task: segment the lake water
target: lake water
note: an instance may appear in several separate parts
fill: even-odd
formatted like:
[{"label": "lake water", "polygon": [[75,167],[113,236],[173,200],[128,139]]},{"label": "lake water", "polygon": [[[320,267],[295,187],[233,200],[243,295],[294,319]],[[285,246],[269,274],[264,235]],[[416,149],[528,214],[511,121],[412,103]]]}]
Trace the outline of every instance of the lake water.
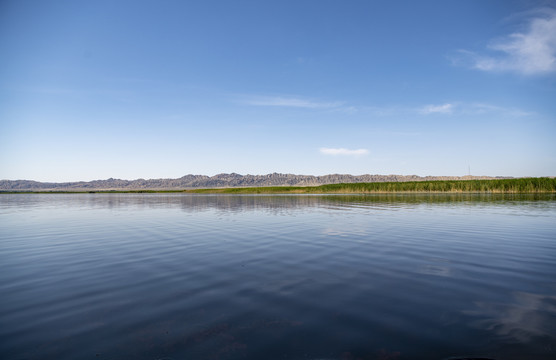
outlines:
[{"label": "lake water", "polygon": [[146,194],[36,194],[32,195],[0,195],[0,359],[331,359],[354,360],[418,359],[439,360],[455,356],[485,357],[496,359],[556,359],[556,196],[450,195],[285,196]]}]

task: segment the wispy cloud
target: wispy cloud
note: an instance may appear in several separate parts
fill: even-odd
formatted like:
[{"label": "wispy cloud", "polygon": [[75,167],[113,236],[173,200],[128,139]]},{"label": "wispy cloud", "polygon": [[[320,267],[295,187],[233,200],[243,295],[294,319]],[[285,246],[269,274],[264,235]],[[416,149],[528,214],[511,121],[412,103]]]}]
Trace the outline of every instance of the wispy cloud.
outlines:
[{"label": "wispy cloud", "polygon": [[482,54],[467,50],[459,50],[452,60],[456,65],[465,65],[481,71],[496,72],[510,71],[528,75],[543,74],[556,72],[556,10],[552,9],[536,11],[537,15],[528,21],[525,31],[512,33],[501,39],[492,42],[487,48],[492,51],[490,55]]},{"label": "wispy cloud", "polygon": [[354,149],[354,150],[343,148],[320,148],[320,152],[323,154],[330,155],[345,155],[356,156],[365,155],[369,153],[370,152],[366,149]]},{"label": "wispy cloud", "polygon": [[243,104],[255,106],[287,107],[315,109],[331,109],[340,107],[345,103],[341,102],[326,102],[316,101],[308,99],[296,97],[268,96],[245,96],[238,101]]},{"label": "wispy cloud", "polygon": [[532,115],[535,113],[515,108],[498,106],[493,104],[468,102],[453,100],[446,102],[442,102],[413,106],[409,106],[405,104],[396,104],[385,106],[378,106],[362,105],[352,106],[343,102],[325,102],[301,97],[279,96],[239,95],[233,101],[240,104],[252,106],[271,107],[278,107],[323,110],[330,112],[336,112],[343,113],[348,115],[357,114],[379,118],[422,115],[427,116],[453,115],[453,116],[474,114],[475,115],[490,113],[508,116],[527,116]]},{"label": "wispy cloud", "polygon": [[435,113],[448,114],[453,112],[454,105],[449,103],[445,103],[447,104],[435,105],[427,105],[419,109],[419,112],[423,114],[433,114]]},{"label": "wispy cloud", "polygon": [[456,116],[459,115],[475,115],[490,114],[494,116],[507,116],[516,117],[531,116],[536,114],[535,112],[527,111],[518,108],[498,106],[491,104],[474,102],[476,103],[460,102],[454,102],[438,105],[427,105],[413,110],[413,111],[423,115],[438,114],[447,114]]},{"label": "wispy cloud", "polygon": [[536,115],[536,113],[531,111],[527,111],[516,108],[496,106],[496,105],[481,103],[473,103],[462,106],[461,111],[462,114],[472,114],[474,115],[491,113],[489,114],[497,114],[507,116],[519,117]]}]

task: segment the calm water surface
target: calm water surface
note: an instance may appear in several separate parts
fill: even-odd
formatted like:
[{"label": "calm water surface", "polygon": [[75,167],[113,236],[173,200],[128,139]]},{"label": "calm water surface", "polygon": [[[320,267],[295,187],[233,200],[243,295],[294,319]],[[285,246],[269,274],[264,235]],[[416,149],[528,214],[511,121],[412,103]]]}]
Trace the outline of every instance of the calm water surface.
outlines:
[{"label": "calm water surface", "polygon": [[0,195],[0,359],[381,359],[443,359],[453,356],[479,356],[500,359],[556,359],[556,196],[430,195],[323,196],[260,196],[133,194],[34,195]]}]

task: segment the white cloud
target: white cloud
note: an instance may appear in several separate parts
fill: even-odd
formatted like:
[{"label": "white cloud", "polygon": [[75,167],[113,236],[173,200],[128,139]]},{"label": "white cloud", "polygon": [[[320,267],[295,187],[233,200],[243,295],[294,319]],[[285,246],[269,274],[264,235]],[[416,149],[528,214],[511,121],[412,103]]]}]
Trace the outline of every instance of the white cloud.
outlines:
[{"label": "white cloud", "polygon": [[365,155],[369,153],[370,152],[366,149],[359,149],[353,150],[342,148],[320,148],[320,152],[327,155],[347,155],[356,156]]},{"label": "white cloud", "polygon": [[344,104],[340,102],[321,102],[304,99],[300,98],[292,97],[268,96],[250,96],[239,101],[244,104],[256,106],[266,106],[285,107],[308,108],[312,109],[323,108],[338,108]]},{"label": "white cloud", "polygon": [[454,105],[453,104],[445,103],[447,104],[437,105],[429,105],[422,107],[419,111],[420,113],[425,114],[429,114],[438,113],[447,114],[452,113]]},{"label": "white cloud", "polygon": [[520,73],[527,75],[542,74],[556,72],[556,10],[544,10],[541,15],[530,20],[525,31],[513,33],[500,40],[491,43],[487,48],[495,52],[491,55],[484,55],[461,49],[453,60],[455,64],[465,64],[482,71],[497,72],[508,71]]}]

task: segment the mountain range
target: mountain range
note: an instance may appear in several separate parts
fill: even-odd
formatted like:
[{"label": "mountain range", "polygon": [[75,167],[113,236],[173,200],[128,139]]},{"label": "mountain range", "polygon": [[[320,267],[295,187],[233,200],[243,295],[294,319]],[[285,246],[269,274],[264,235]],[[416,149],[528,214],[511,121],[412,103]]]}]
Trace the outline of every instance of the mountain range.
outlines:
[{"label": "mountain range", "polygon": [[212,176],[200,175],[188,175],[175,179],[139,179],[133,180],[111,179],[101,180],[57,183],[53,182],[40,182],[29,180],[0,180],[0,190],[5,191],[81,191],[104,190],[172,190],[204,188],[247,187],[280,186],[314,186],[338,183],[385,182],[425,181],[442,180],[464,180],[509,178],[505,177],[471,176],[427,176],[423,177],[415,175],[361,175],[333,174],[320,176],[287,174],[275,173],[263,175],[242,175],[235,173],[229,174],[220,174]]}]

